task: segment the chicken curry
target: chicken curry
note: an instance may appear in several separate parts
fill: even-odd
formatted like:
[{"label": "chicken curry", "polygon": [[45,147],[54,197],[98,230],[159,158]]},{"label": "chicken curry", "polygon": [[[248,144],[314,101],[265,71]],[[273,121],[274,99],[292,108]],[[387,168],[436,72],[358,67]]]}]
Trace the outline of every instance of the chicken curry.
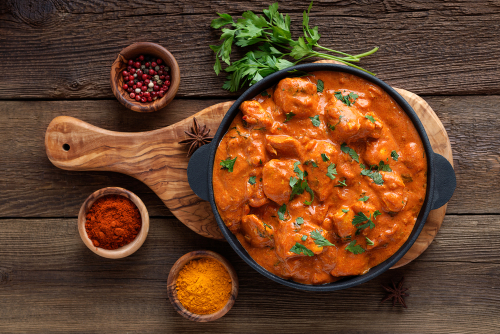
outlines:
[{"label": "chicken curry", "polygon": [[283,79],[276,86],[241,104],[240,110],[218,147],[213,168],[213,185],[215,200],[221,218],[254,260],[271,273],[283,278],[306,284],[325,284],[346,276],[363,274],[395,253],[410,235],[425,198],[427,179],[427,162],[422,142],[410,119],[388,94],[374,84],[351,74],[325,71],[311,73],[307,76]]}]

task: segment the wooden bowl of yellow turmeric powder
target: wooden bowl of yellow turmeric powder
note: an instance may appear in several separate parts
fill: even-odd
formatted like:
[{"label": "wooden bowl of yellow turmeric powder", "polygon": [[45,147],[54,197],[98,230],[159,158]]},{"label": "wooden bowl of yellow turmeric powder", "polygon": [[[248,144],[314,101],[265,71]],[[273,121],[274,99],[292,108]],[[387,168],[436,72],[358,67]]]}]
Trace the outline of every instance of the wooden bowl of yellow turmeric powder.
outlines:
[{"label": "wooden bowl of yellow turmeric powder", "polygon": [[235,270],[227,260],[220,255],[214,252],[206,250],[201,250],[188,253],[178,259],[171,269],[168,278],[168,293],[170,301],[179,314],[190,320],[198,322],[209,322],[220,318],[226,314],[233,306],[238,293],[238,279]]}]

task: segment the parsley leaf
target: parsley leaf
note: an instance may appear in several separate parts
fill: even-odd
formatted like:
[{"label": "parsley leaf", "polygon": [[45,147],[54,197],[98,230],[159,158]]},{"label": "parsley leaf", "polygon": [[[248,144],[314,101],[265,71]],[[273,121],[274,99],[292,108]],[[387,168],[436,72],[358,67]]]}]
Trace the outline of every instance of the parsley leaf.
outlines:
[{"label": "parsley leaf", "polygon": [[309,201],[304,201],[304,204],[309,205],[311,205],[314,200],[314,193],[310,187],[306,184],[306,188],[305,189],[311,196],[311,200]]},{"label": "parsley leaf", "polygon": [[297,242],[296,243],[290,250],[290,252],[297,254],[303,254],[309,256],[314,256],[314,253],[306,247],[303,245]]},{"label": "parsley leaf", "polygon": [[376,210],[373,214],[373,219],[375,220],[377,216],[382,215],[382,213],[378,210]]},{"label": "parsley leaf", "polygon": [[365,238],[368,246],[369,245],[371,246],[374,245],[374,242],[367,237],[365,235]]},{"label": "parsley leaf", "polygon": [[308,117],[310,118],[313,125],[313,126],[318,127],[319,127],[321,123],[319,119],[319,117],[320,116],[316,115],[313,117]]},{"label": "parsley leaf", "polygon": [[[352,221],[352,225],[353,225],[359,230],[366,229],[364,228],[370,227],[370,229],[374,229],[375,225],[372,220],[370,214],[370,217],[366,216],[363,212],[360,212],[356,215],[355,215]],[[368,222],[364,224],[363,225],[364,222]]]},{"label": "parsley leaf", "polygon": [[336,178],[333,174],[337,175],[336,167],[333,163],[328,166],[326,176],[333,180]]},{"label": "parsley leaf", "polygon": [[365,252],[365,248],[364,250],[360,245],[356,245],[356,240],[352,240],[345,249],[350,252],[356,255],[359,254],[361,254]]},{"label": "parsley leaf", "polygon": [[338,180],[338,184],[334,186],[337,187],[342,187],[347,186],[346,181],[345,183],[346,179],[345,178],[341,181],[342,180]]},{"label": "parsley leaf", "polygon": [[351,158],[355,160],[358,164],[359,162],[359,157],[355,150],[349,147],[348,147],[346,143],[342,143],[341,146],[341,148],[342,152],[347,153],[351,156]]},{"label": "parsley leaf", "polygon": [[308,165],[310,163],[312,166],[313,167],[317,168],[318,166],[314,160],[311,159],[306,161],[305,160],[304,165]]},{"label": "parsley leaf", "polygon": [[268,92],[267,91],[263,91],[261,94],[261,96],[266,97],[266,96],[270,96]]},{"label": "parsley leaf", "polygon": [[314,240],[315,244],[319,246],[333,246],[333,244],[326,239],[320,232],[319,230],[315,230],[311,232],[310,235]]},{"label": "parsley leaf", "polygon": [[343,103],[348,106],[350,106],[354,104],[356,99],[358,98],[358,95],[352,92],[351,92],[347,95],[343,96],[342,92],[339,91],[334,93],[334,96]]},{"label": "parsley leaf", "polygon": [[293,166],[295,168],[293,169],[295,173],[297,173],[298,176],[300,180],[303,180],[304,176],[304,172],[301,169],[297,168],[299,167],[297,166],[301,164],[299,161],[296,161]]},{"label": "parsley leaf", "polygon": [[252,176],[250,177],[248,182],[252,185],[254,185],[256,182],[256,176]]},{"label": "parsley leaf", "polygon": [[398,161],[399,156],[397,152],[394,150],[391,152],[391,156],[393,160]]},{"label": "parsley leaf", "polygon": [[392,170],[389,165],[390,164],[386,164],[382,161],[380,161],[378,168],[379,171],[392,172]]},{"label": "parsley leaf", "polygon": [[366,118],[373,123],[377,123],[376,122],[373,116],[369,115],[365,115],[365,119]]},{"label": "parsley leaf", "polygon": [[227,160],[222,160],[220,163],[220,164],[222,167],[222,169],[228,169],[229,172],[233,172],[233,168],[237,157],[236,157],[233,159],[228,158]]},{"label": "parsley leaf", "polygon": [[342,212],[347,213],[349,212],[349,209],[341,209]]},{"label": "parsley leaf", "polygon": [[285,122],[284,120],[285,123],[292,119],[296,114],[292,112],[288,113],[284,116],[286,116]]},{"label": "parsley leaf", "polygon": [[[361,175],[371,177],[374,182],[374,183],[378,185],[382,185],[384,182],[382,176],[378,171],[374,171],[370,169],[364,169],[361,171]],[[364,166],[363,164],[363,166],[362,169]]]},{"label": "parsley leaf", "polygon": [[290,201],[295,197],[293,196],[298,195],[302,194],[307,186],[307,181],[305,180],[300,180],[296,178],[292,177],[290,178],[290,182],[289,184],[292,189],[292,191],[290,197]]},{"label": "parsley leaf", "polygon": [[279,208],[278,213],[278,218],[281,220],[285,220],[285,214],[287,211],[287,209],[286,204],[284,204]]},{"label": "parsley leaf", "polygon": [[263,222],[264,228],[265,230],[266,228],[266,227],[272,230],[273,229],[272,226],[269,225]]},{"label": "parsley leaf", "polygon": [[303,235],[301,239],[302,241],[306,241],[307,239],[307,235]]},{"label": "parsley leaf", "polygon": [[323,92],[324,88],[324,82],[322,80],[318,79],[317,84],[317,92]]},{"label": "parsley leaf", "polygon": [[366,202],[369,198],[369,196],[365,196],[359,199],[357,200],[359,201]]},{"label": "parsley leaf", "polygon": [[303,218],[301,217],[297,217],[295,222],[299,225],[302,225],[304,222]]},{"label": "parsley leaf", "polygon": [[325,153],[321,153],[322,160],[325,162],[330,160],[330,159]]}]

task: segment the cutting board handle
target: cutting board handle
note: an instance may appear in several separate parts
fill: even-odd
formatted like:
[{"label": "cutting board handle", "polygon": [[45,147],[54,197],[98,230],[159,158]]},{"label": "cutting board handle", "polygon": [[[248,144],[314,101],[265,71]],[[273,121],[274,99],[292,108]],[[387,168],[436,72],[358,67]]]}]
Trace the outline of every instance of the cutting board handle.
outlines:
[{"label": "cutting board handle", "polygon": [[188,177],[188,181],[191,188],[195,193],[199,197],[204,200],[209,201],[208,173],[210,169],[208,163],[212,146],[211,144],[200,147],[196,150],[189,161],[187,172]]}]

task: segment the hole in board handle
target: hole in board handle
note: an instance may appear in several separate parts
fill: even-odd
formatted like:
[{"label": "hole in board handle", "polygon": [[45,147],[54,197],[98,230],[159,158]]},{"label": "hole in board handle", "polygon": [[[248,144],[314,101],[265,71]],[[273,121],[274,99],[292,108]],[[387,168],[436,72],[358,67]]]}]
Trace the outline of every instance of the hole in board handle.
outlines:
[{"label": "hole in board handle", "polygon": [[63,144],[62,147],[64,151],[69,151],[70,149],[70,145],[66,143],[67,144]]}]

